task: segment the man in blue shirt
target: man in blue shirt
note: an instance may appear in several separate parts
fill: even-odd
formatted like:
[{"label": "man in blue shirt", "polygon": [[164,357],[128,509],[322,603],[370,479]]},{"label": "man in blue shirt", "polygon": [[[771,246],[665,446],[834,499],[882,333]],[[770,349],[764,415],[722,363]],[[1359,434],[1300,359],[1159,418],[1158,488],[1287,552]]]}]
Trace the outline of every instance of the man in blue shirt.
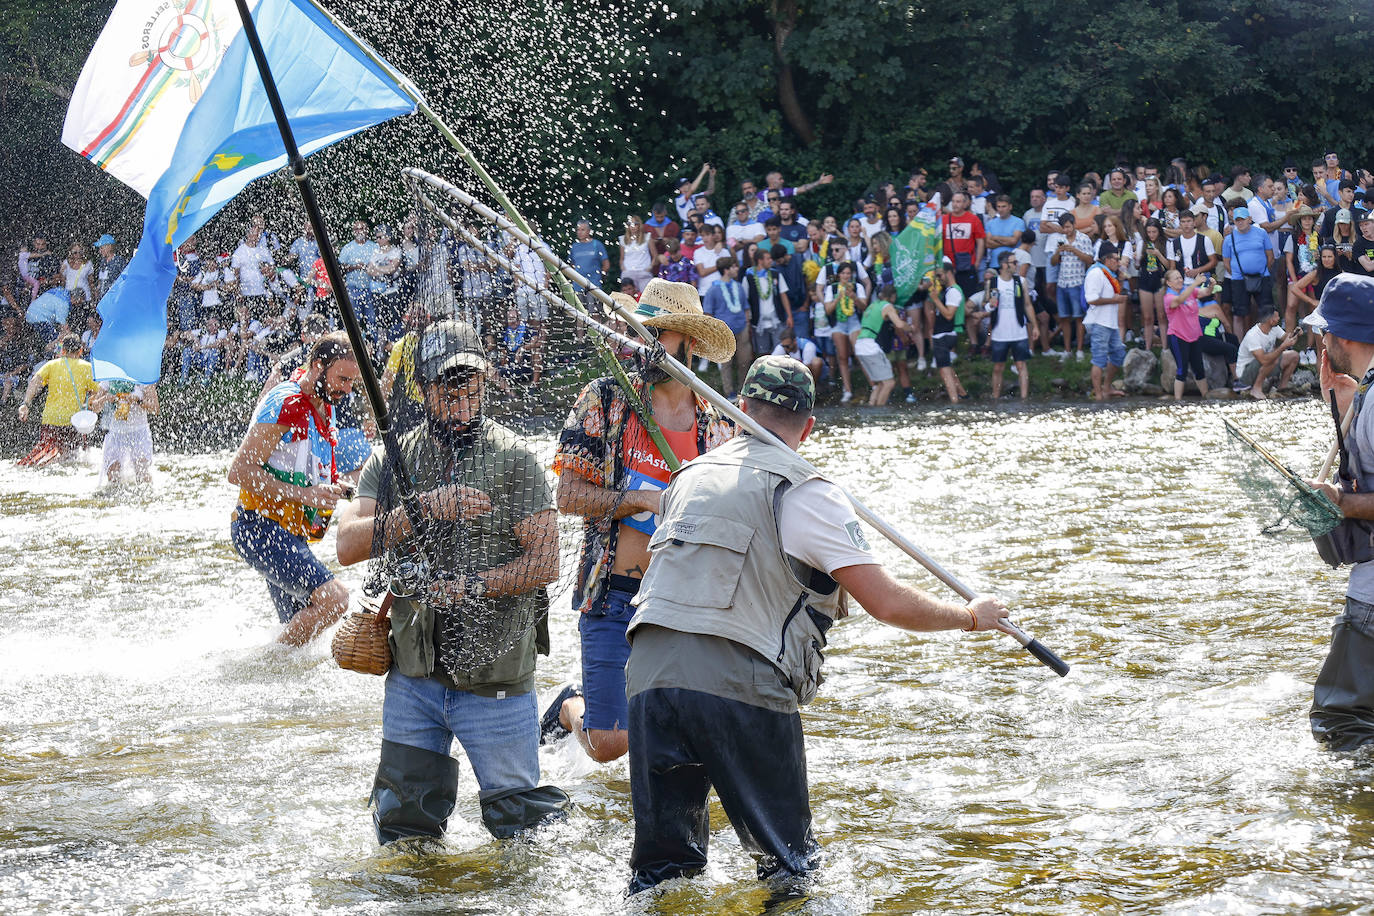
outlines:
[{"label": "man in blue shirt", "polygon": [[372,283],[366,267],[376,259],[378,247],[369,237],[369,224],[363,220],[357,220],[352,224],[353,240],[339,248],[338,258],[349,298],[364,325],[365,337],[375,340],[377,335],[376,305],[372,290]]},{"label": "man in blue shirt", "polygon": [[999,255],[1003,252],[1010,252],[1019,244],[1021,233],[1026,227],[1023,219],[1012,214],[1012,200],[1009,195],[1001,194],[995,198],[995,215],[985,220],[986,239],[985,244],[987,248],[986,266],[995,270],[999,262]]},{"label": "man in blue shirt", "polygon": [[[592,237],[591,224],[587,219],[579,219],[576,225],[576,240],[570,247],[569,260],[581,275],[587,278],[592,284],[592,289],[578,289],[578,296],[584,307],[590,313],[596,315],[603,314],[600,304],[591,291],[600,288],[610,267],[609,255],[603,243],[599,240]],[[579,323],[579,337],[584,330]]]},{"label": "man in blue shirt", "polygon": [[738,278],[740,266],[733,257],[727,255],[718,260],[717,265],[721,279],[709,288],[703,299],[703,311],[706,315],[723,321],[735,336],[736,346],[732,360],[717,364],[720,371],[723,391],[728,399],[733,400],[737,395],[735,370],[738,366],[740,381],[753,361],[753,352],[751,344],[749,302],[745,288]]},{"label": "man in blue shirt", "polygon": [[1242,338],[1254,322],[1252,317],[1267,306],[1273,306],[1273,282],[1270,271],[1273,260],[1273,247],[1268,234],[1261,229],[1255,228],[1249,206],[1243,201],[1237,201],[1232,208],[1233,231],[1227,235],[1222,247],[1222,256],[1226,279],[1223,294],[1229,296],[1233,323],[1233,333]]}]

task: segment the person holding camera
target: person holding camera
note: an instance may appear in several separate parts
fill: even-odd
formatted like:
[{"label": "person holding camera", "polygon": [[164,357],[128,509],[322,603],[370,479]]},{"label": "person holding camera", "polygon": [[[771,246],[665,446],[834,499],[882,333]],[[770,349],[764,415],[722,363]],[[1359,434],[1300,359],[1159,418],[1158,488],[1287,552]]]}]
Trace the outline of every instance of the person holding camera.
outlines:
[{"label": "person holding camera", "polygon": [[1084,324],[1085,307],[1082,294],[1087,268],[1094,263],[1093,243],[1087,235],[1077,230],[1073,213],[1069,211],[1059,216],[1060,234],[1050,236],[1047,244],[1053,244],[1049,262],[1057,268],[1057,313],[1064,337],[1064,359],[1068,359],[1071,337],[1075,342],[1075,360],[1084,359]]}]

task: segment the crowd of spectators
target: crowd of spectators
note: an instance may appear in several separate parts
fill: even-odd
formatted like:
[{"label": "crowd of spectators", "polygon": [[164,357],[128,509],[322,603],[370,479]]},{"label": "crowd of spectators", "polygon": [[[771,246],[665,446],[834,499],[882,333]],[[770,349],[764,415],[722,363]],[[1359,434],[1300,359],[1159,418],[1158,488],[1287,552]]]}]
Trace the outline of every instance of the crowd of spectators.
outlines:
[{"label": "crowd of spectators", "polygon": [[[1191,370],[1206,391],[1200,360],[1206,354],[1223,360],[1234,388],[1262,397],[1268,384],[1284,388],[1297,364],[1315,365],[1319,340],[1297,333],[1297,320],[1314,308],[1326,283],[1339,271],[1374,274],[1374,174],[1345,170],[1334,152],[1301,169],[1291,159],[1271,176],[1238,164],[1223,175],[1176,158],[1162,171],[1154,163],[1124,163],[1075,177],[1054,169],[1019,202],[1003,191],[993,172],[953,156],[938,183],[923,168],[910,172],[904,184],[881,180],[846,213],[805,213],[805,193],[832,181],[830,174],[794,187],[773,171],[761,187],[747,178],[718,215],[715,169],[705,164],[695,178],[680,178],[672,199],[653,203],[647,219],[632,214],[617,242],[622,289],[641,289],[651,275],[697,284],[707,312],[725,320],[738,335],[736,366],[721,366],[722,388],[731,395],[737,371],[754,354],[784,351],[816,367],[819,380],[839,384],[841,402],[851,400],[856,366],[869,381],[871,403],[885,402],[890,380],[913,402],[912,373],[937,372],[951,401],[968,396],[952,366],[959,359],[993,359],[995,397],[1001,393],[1002,368],[1010,361],[1026,398],[1025,363],[1035,355],[1093,361],[1094,397],[1107,398],[1127,345],[1171,353],[1181,382]],[[938,231],[943,262],[907,301],[893,302],[893,242],[911,222],[922,218]],[[1165,277],[1176,268],[1186,285],[1171,292]],[[871,302],[891,318],[869,316]]]},{"label": "crowd of spectators", "polygon": [[[918,168],[902,183],[879,181],[846,212],[805,214],[807,193],[833,182],[831,174],[793,187],[777,171],[725,191],[709,163],[604,242],[587,219],[579,220],[565,257],[593,284],[636,296],[654,276],[696,285],[707,313],[724,320],[737,336],[737,359],[720,367],[720,387],[729,396],[755,354],[790,353],[849,402],[857,375],[869,380],[869,403],[882,404],[897,389],[914,402],[913,376],[937,372],[951,401],[968,396],[953,367],[957,359],[993,359],[997,394],[1008,361],[1026,397],[1026,362],[1039,357],[1094,361],[1095,394],[1106,397],[1124,345],[1171,351],[1181,380],[1207,353],[1223,359],[1235,386],[1262,397],[1267,380],[1286,382],[1294,363],[1314,364],[1319,341],[1296,335],[1297,319],[1312,309],[1332,276],[1343,271],[1374,273],[1374,174],[1346,171],[1330,152],[1303,173],[1291,159],[1273,176],[1236,165],[1224,177],[1176,158],[1162,171],[1153,163],[1125,164],[1075,177],[1054,169],[1019,202],[1004,192],[993,172],[953,156],[938,183]],[[193,238],[178,248],[162,374],[183,384],[205,384],[221,373],[262,382],[313,313],[338,326],[329,282],[309,225],[288,236],[255,215],[230,244],[211,246]],[[411,310],[444,302],[481,328],[505,386],[513,379],[538,385],[550,334],[575,333],[569,325],[550,326],[546,300],[499,268],[481,251],[411,217],[396,228],[357,219],[337,250],[345,283],[380,367],[391,347],[418,320]],[[59,253],[39,234],[21,246],[8,282],[0,278],[0,402],[16,399],[32,369],[51,357],[65,332],[79,333],[87,353],[102,326],[97,306],[127,262],[110,234],[95,240],[96,257],[78,240]],[[942,261],[906,301],[895,301],[893,240],[915,219],[938,230]],[[549,287],[549,271],[529,247],[496,237],[491,242],[537,287]]]}]

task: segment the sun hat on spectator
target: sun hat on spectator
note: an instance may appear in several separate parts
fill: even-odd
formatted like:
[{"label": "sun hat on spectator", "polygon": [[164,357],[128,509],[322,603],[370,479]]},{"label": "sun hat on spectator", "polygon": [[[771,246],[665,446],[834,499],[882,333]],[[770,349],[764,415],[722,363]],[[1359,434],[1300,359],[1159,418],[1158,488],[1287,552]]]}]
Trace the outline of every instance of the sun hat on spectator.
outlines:
[{"label": "sun hat on spectator", "polygon": [[1310,216],[1314,218],[1319,216],[1318,211],[1306,205],[1302,205],[1289,213],[1286,218],[1290,225],[1296,226],[1301,218],[1305,216]]},{"label": "sun hat on spectator", "polygon": [[635,316],[646,326],[681,333],[697,342],[696,354],[712,362],[723,362],[733,358],[736,342],[735,335],[723,321],[704,314],[697,289],[691,284],[653,278],[647,284],[634,311]]},{"label": "sun hat on spectator", "polygon": [[1374,343],[1374,278],[1341,272],[1326,285],[1316,310],[1302,320],[1301,324],[1316,333],[1328,332],[1343,339],[1364,343]]},{"label": "sun hat on spectator", "polygon": [[113,245],[117,242],[111,234],[104,234],[96,241],[95,246],[98,248],[105,245]]}]

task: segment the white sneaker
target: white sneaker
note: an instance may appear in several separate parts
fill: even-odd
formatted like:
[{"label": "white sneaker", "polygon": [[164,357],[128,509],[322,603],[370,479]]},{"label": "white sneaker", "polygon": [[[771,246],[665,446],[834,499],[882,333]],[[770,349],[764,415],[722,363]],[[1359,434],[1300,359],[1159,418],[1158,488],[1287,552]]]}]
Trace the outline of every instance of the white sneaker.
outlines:
[{"label": "white sneaker", "polygon": [[916,367],[917,371],[925,371],[928,369],[926,357],[922,356],[917,359]]},{"label": "white sneaker", "polygon": [[1052,348],[1047,348],[1041,352],[1044,357],[1062,356],[1062,354]]},{"label": "white sneaker", "polygon": [[1318,363],[1318,358],[1314,349],[1308,348],[1301,353],[1300,364],[1304,366],[1314,366]]},{"label": "white sneaker", "polygon": [[958,355],[954,352],[950,352],[950,358],[951,364],[958,361]]},{"label": "white sneaker", "polygon": [[1084,352],[1081,349],[1076,351],[1075,358],[1074,356],[1075,361],[1080,361],[1084,360],[1085,356]]},{"label": "white sneaker", "polygon": [[853,396],[851,391],[844,391],[839,402],[843,404],[851,401]]},{"label": "white sneaker", "polygon": [[1136,338],[1135,332],[1132,330],[1128,330],[1125,335],[1124,342],[1125,344],[1129,344],[1134,342]]},{"label": "white sneaker", "polygon": [[1019,368],[1013,363],[1010,368],[1011,368],[1011,372],[1014,376],[1019,377],[1020,373]]}]

